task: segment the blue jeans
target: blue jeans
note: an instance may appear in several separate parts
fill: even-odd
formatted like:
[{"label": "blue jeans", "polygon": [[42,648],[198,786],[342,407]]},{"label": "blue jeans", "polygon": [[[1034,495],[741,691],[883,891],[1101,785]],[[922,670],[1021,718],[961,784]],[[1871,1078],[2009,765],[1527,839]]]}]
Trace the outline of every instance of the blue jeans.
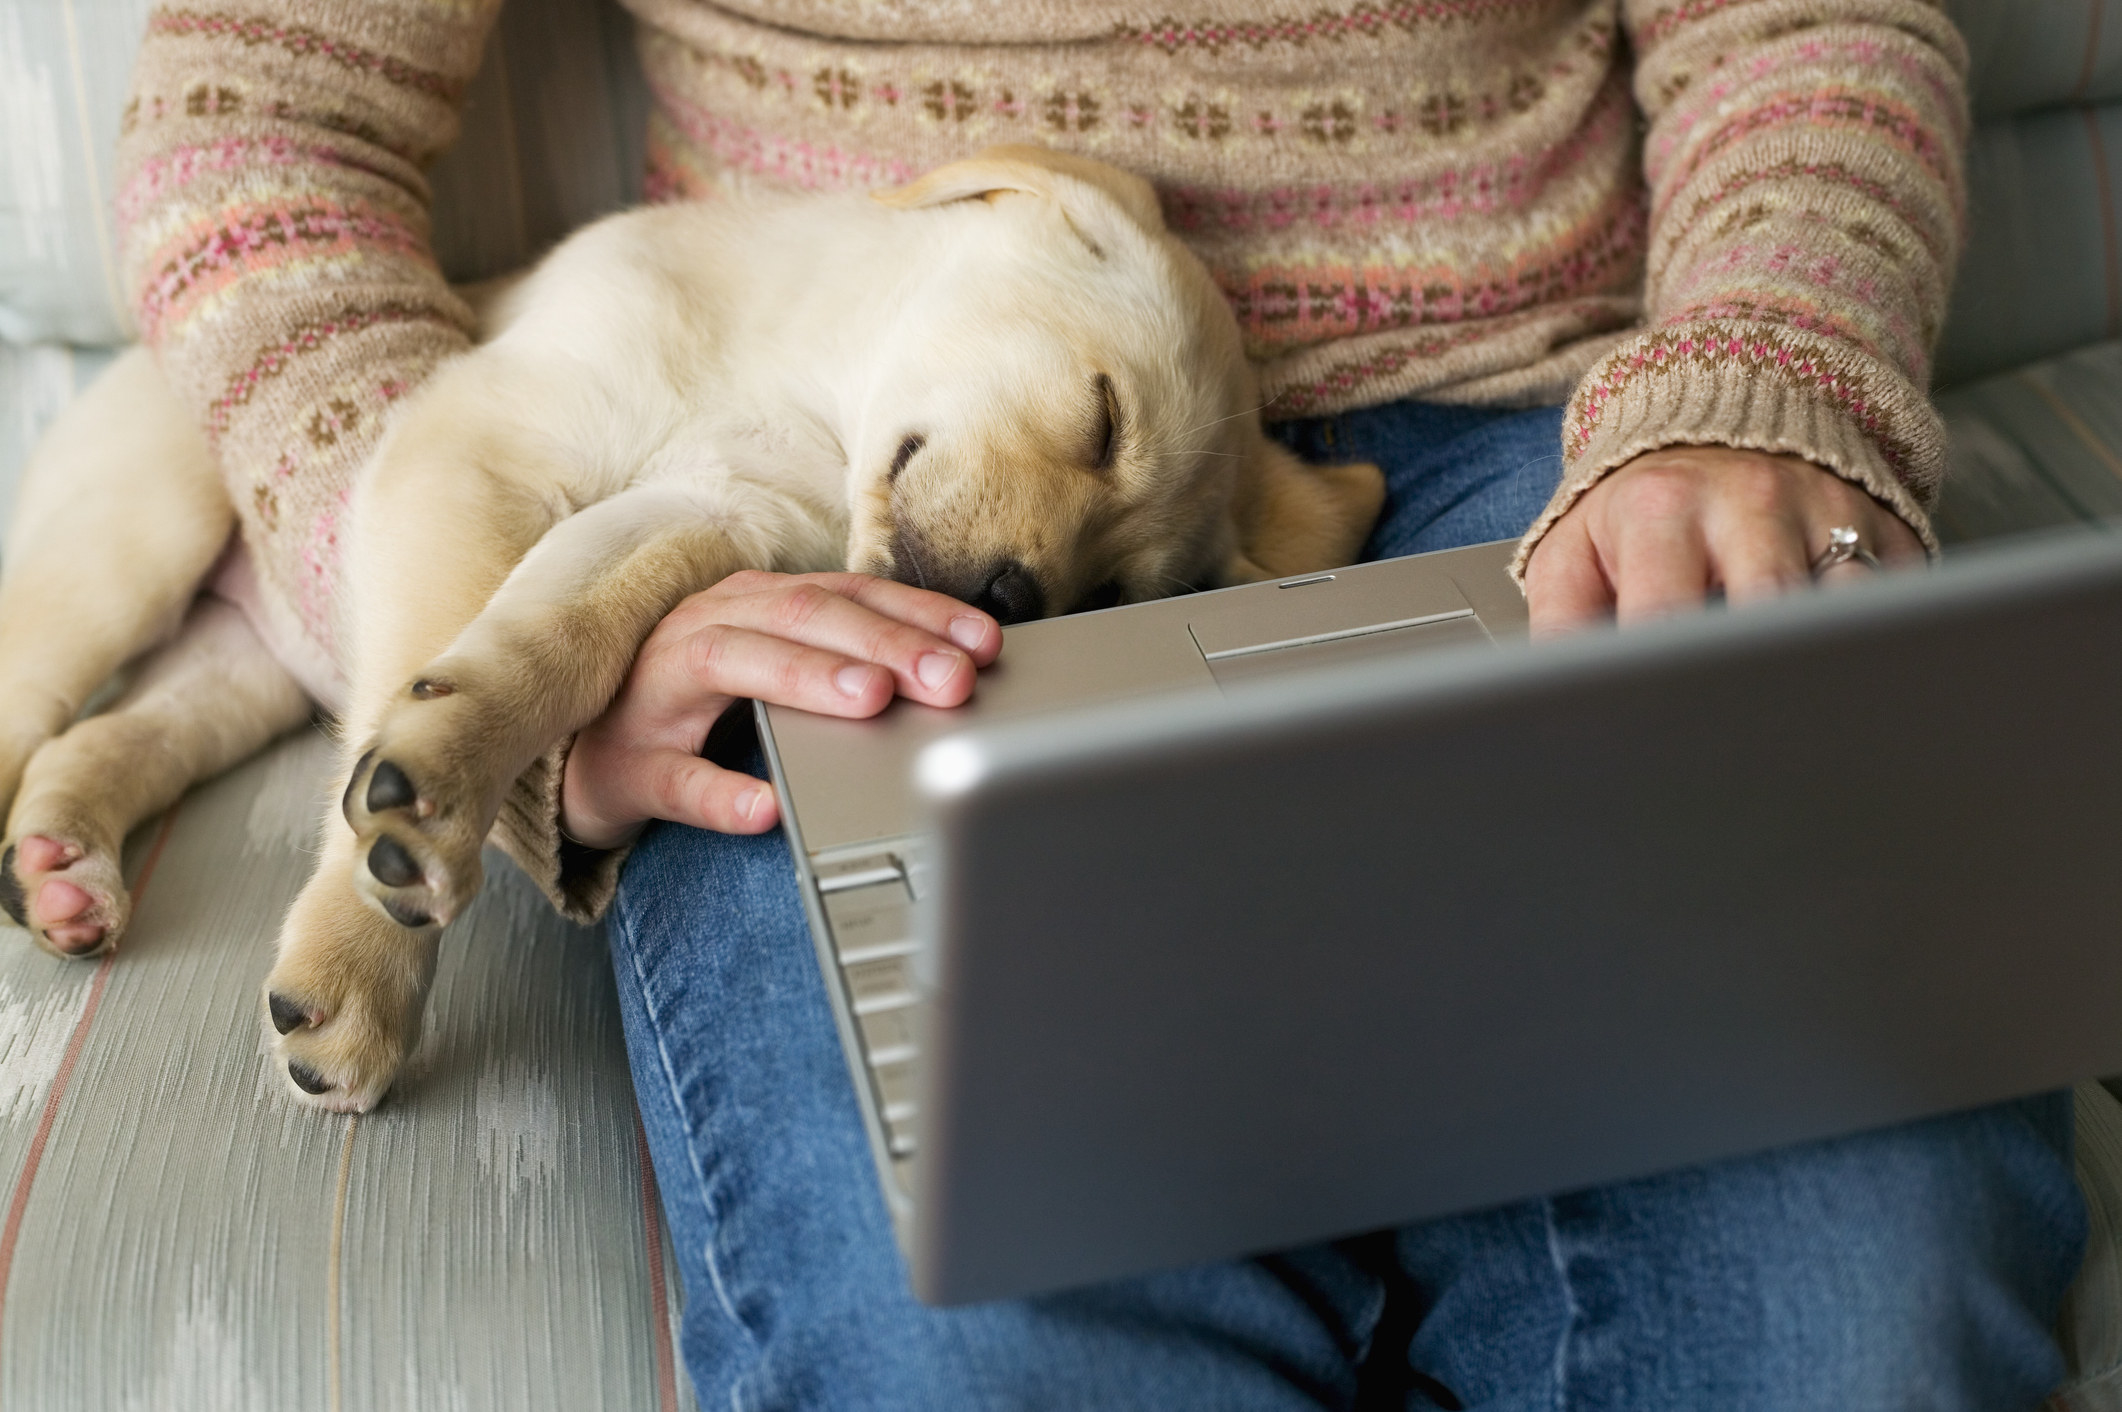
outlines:
[{"label": "blue jeans", "polygon": [[[2069,1097],[2059,1094],[1257,1258],[1187,1268],[1049,1296],[938,1311],[908,1293],[780,834],[745,839],[661,826],[642,839],[625,871],[609,928],[636,1088],[687,1293],[682,1349],[704,1407],[875,1409],[1300,1409],[1368,1407],[1736,1412],[1919,1408],[1998,1412],[2033,1408],[2064,1371],[2051,1328],[2084,1243],[2085,1217],[2072,1173]],[[1558,411],[1506,413],[1405,403],[1282,429],[1308,459],[1372,459],[1387,469],[1392,496],[1369,553],[1405,554],[1518,534],[1545,501],[1557,475]]]}]

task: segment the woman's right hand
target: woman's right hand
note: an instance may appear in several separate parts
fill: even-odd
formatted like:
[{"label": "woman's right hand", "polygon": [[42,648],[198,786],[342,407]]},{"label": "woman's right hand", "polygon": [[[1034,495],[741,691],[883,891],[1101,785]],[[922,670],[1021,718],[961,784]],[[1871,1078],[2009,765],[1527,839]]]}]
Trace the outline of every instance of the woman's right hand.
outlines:
[{"label": "woman's right hand", "polygon": [[736,700],[748,697],[846,718],[873,716],[897,694],[934,706],[957,706],[971,694],[977,668],[993,661],[1001,646],[1001,629],[990,616],[938,593],[852,572],[792,575],[746,570],[684,600],[651,632],[615,699],[599,718],[579,732],[567,757],[561,791],[561,828],[567,837],[593,848],[612,848],[629,841],[653,818],[729,833],[758,834],[778,823],[778,803],[769,784],[698,757],[711,727]]}]

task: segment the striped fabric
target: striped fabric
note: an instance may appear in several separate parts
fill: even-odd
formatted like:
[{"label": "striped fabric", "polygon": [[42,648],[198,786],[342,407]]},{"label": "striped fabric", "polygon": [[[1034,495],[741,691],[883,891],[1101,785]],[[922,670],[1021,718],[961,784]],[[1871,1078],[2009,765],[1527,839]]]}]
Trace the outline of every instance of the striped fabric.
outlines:
[{"label": "striped fabric", "polygon": [[1976,116],[1985,119],[2019,114],[2054,106],[2122,100],[2122,9],[2112,0],[1945,0],[1944,8],[1967,37],[1975,63],[1970,95]]},{"label": "striped fabric", "polygon": [[635,1117],[602,937],[559,921],[525,880],[503,866],[448,942],[431,1004],[431,1029],[402,1093],[371,1115],[333,1119],[293,1106],[263,1060],[257,1011],[265,942],[302,879],[331,761],[328,740],[310,731],[200,790],[139,834],[128,852],[137,910],[123,951],[92,965],[53,959],[16,934],[0,934],[0,1407],[158,1412],[448,1408],[458,1412],[679,1412],[692,1406],[674,1351],[680,1298]]},{"label": "striped fabric", "polygon": [[1951,309],[1937,355],[1936,380],[1947,387],[2098,341],[2122,337],[2122,103],[2060,109],[1980,126],[1970,143],[1968,235]]},{"label": "striped fabric", "polygon": [[1935,522],[1947,540],[1974,540],[2099,519],[2122,519],[2122,342],[2108,342],[1989,378],[1941,395],[1938,402],[1948,428],[1951,466]]}]

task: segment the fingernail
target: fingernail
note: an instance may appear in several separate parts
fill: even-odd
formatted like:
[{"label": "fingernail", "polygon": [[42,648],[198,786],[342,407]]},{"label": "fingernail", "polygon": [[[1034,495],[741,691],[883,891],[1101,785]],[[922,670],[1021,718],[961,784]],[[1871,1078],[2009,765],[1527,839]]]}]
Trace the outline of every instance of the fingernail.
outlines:
[{"label": "fingernail", "polygon": [[736,806],[739,817],[749,822],[756,817],[766,800],[768,791],[763,785],[746,791],[739,799]]},{"label": "fingernail", "polygon": [[952,641],[969,652],[977,649],[985,639],[987,628],[984,620],[970,615],[962,615],[952,619],[947,628],[947,632]]},{"label": "fingernail", "polygon": [[834,675],[835,686],[845,695],[851,698],[858,698],[865,694],[872,679],[872,668],[860,665],[848,665],[837,670]]},{"label": "fingernail", "polygon": [[932,690],[938,688],[951,677],[962,659],[956,653],[930,652],[922,656],[916,664],[916,674],[921,682]]}]

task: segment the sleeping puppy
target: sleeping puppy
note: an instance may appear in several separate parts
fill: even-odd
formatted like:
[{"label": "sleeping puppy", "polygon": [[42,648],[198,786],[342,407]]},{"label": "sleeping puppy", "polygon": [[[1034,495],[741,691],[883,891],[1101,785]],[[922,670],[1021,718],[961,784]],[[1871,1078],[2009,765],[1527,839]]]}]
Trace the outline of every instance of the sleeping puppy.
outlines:
[{"label": "sleeping puppy", "polygon": [[[305,1102],[363,1111],[380,1099],[417,1040],[442,928],[482,885],[481,848],[513,780],[608,704],[648,631],[683,598],[738,571],[852,568],[960,596],[1003,622],[1340,565],[1354,556],[1383,499],[1375,467],[1306,468],[1266,438],[1234,319],[1204,268],[1164,229],[1149,186],[1106,166],[1031,148],[996,148],[874,198],[758,198],[635,210],[583,230],[483,310],[482,346],[442,368],[396,418],[356,487],[340,614],[344,769],[314,873],[287,916],[264,997],[278,1063]],[[201,440],[142,354],[132,354],[71,409],[33,459],[0,585],[0,800],[12,796],[4,886],[9,908],[49,950],[84,957],[116,944],[127,917],[117,849],[131,826],[308,716],[312,698],[226,599],[245,579],[226,492]],[[121,663],[141,661],[115,705],[75,723],[85,701]]]}]

